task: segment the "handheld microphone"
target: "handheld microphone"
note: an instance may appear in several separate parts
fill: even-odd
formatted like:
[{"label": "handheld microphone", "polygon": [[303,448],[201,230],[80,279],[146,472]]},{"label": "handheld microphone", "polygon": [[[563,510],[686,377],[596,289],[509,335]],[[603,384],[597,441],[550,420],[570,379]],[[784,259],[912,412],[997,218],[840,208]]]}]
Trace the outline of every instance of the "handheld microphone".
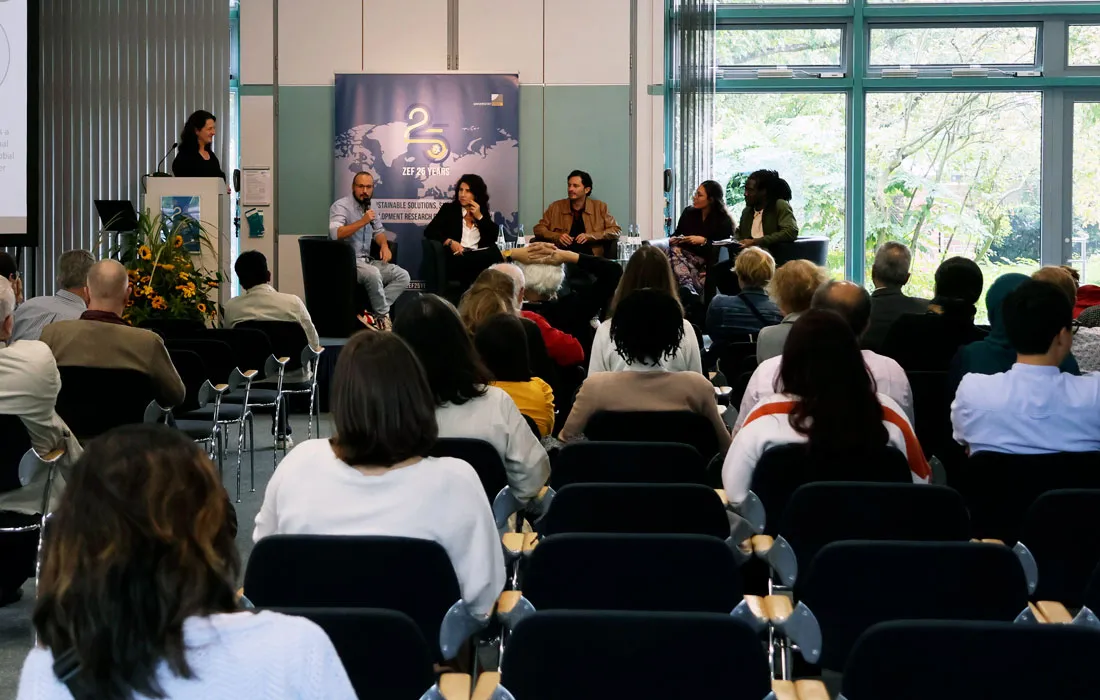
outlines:
[{"label": "handheld microphone", "polygon": [[178,142],[174,142],[171,146],[165,153],[158,163],[156,170],[153,174],[154,177],[167,177],[169,174],[161,170],[161,166],[163,165],[167,158],[178,146]]}]

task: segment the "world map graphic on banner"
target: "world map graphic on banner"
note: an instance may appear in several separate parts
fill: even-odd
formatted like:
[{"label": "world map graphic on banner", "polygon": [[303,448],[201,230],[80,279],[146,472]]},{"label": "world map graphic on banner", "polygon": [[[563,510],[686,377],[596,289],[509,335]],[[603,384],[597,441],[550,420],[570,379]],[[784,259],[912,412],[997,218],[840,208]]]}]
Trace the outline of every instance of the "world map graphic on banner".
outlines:
[{"label": "world map graphic on banner", "polygon": [[339,74],[335,76],[334,199],[348,195],[356,172],[370,171],[376,180],[372,205],[386,229],[397,235],[399,264],[415,272],[420,262],[419,238],[441,204],[454,198],[456,181],[464,174],[478,174],[487,184],[493,221],[511,234],[519,225],[519,150],[518,75],[445,74],[441,75]]}]

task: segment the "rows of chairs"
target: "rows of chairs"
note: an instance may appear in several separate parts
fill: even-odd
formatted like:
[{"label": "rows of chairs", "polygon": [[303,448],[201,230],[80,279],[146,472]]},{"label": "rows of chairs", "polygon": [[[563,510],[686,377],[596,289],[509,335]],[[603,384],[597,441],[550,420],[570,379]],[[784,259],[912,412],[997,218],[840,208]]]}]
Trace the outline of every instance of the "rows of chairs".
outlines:
[{"label": "rows of chairs", "polygon": [[[501,531],[509,582],[489,621],[467,615],[445,551],[434,542],[372,537],[271,537],[259,542],[247,566],[244,592],[255,605],[305,614],[330,630],[360,695],[376,697],[454,697],[539,698],[634,697],[825,698],[821,685],[791,678],[821,669],[844,672],[843,692],[846,699],[963,697],[963,690],[1004,685],[991,670],[1008,660],[1036,652],[1049,667],[1020,669],[1020,684],[1042,697],[1087,697],[1086,657],[1100,642],[1093,610],[1100,606],[1100,546],[1092,534],[1075,537],[1100,504],[1100,490],[1076,489],[1040,494],[1020,517],[1016,542],[974,541],[973,507],[964,494],[944,486],[913,485],[898,469],[897,479],[862,480],[874,465],[850,472],[857,480],[814,481],[815,469],[806,465],[781,499],[766,496],[766,525],[742,537],[720,492],[705,485],[702,455],[690,445],[592,442],[566,446],[554,467],[552,501],[533,518],[533,532]],[[799,456],[788,451],[785,459],[759,465],[752,489],[767,494],[767,483]],[[446,673],[431,687],[430,665],[456,659],[478,672],[475,678]],[[939,647],[926,641],[954,636],[973,641],[942,666]],[[377,634],[408,644],[378,649]],[[482,474],[491,460],[486,452],[472,461]],[[340,567],[341,577],[318,575]]]}]

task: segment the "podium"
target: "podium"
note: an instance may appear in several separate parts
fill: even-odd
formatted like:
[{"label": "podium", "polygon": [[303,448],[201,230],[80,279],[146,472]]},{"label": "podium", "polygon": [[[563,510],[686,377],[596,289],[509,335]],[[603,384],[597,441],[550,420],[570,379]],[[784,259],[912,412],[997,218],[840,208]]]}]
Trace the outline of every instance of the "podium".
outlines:
[{"label": "podium", "polygon": [[231,231],[230,204],[225,181],[215,178],[150,177],[146,181],[146,190],[141,207],[149,210],[151,216],[161,215],[169,219],[174,212],[182,211],[198,220],[205,230],[212,250],[204,246],[192,253],[194,264],[211,272],[221,271],[223,281],[218,290],[217,304],[221,305],[231,297]]}]

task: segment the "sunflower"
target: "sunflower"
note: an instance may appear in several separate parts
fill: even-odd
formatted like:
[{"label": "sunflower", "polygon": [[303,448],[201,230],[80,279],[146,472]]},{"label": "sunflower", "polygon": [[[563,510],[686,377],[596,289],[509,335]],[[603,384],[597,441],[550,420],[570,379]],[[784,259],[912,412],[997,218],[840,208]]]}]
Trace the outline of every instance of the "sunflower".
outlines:
[{"label": "sunflower", "polygon": [[137,281],[140,275],[139,271],[135,270],[128,270],[127,273],[128,278],[132,281]]},{"label": "sunflower", "polygon": [[167,304],[162,296],[154,296],[151,303],[153,309],[163,310],[167,308]]},{"label": "sunflower", "polygon": [[173,244],[175,248],[180,248],[184,245],[184,240],[182,236],[176,235],[174,239]]},{"label": "sunflower", "polygon": [[196,309],[201,313],[206,313],[207,311],[207,307],[202,303],[198,303]]},{"label": "sunflower", "polygon": [[160,264],[160,267],[165,270],[170,272],[175,270],[175,266],[172,264]]},{"label": "sunflower", "polygon": [[207,282],[207,286],[213,288],[218,288],[219,284],[216,280],[211,280]]},{"label": "sunflower", "polygon": [[139,281],[143,284],[149,284],[151,280],[151,276],[146,275],[148,276],[141,276]]},{"label": "sunflower", "polygon": [[180,271],[178,275],[178,279],[181,281],[186,281],[190,279],[190,274],[184,271]]},{"label": "sunflower", "polygon": [[132,307],[134,302],[133,303],[133,299],[128,299],[126,303],[126,307]]},{"label": "sunflower", "polygon": [[150,248],[145,245],[139,246],[138,253],[139,257],[143,260],[150,260],[152,256],[152,252]]},{"label": "sunflower", "polygon": [[[141,294],[150,297],[154,296],[154,290],[152,286],[147,284],[141,288]],[[163,299],[160,300],[163,302]],[[159,298],[159,296],[155,298]]]},{"label": "sunflower", "polygon": [[185,298],[190,298],[194,296],[196,292],[196,290],[193,284],[186,285],[178,285],[175,289],[181,292]]}]

